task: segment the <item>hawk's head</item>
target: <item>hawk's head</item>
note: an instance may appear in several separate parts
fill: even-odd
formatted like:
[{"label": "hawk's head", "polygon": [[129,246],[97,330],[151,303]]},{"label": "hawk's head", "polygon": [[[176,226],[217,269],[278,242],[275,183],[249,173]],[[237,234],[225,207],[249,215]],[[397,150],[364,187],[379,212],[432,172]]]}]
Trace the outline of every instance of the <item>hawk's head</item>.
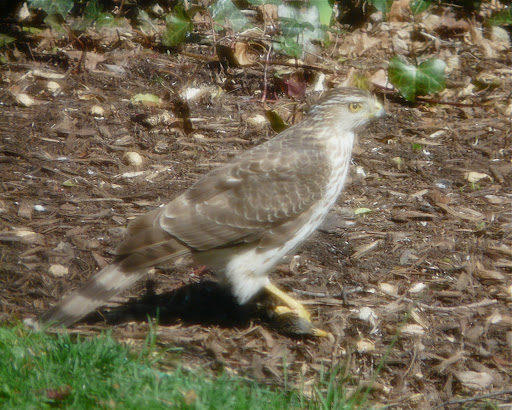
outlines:
[{"label": "hawk's head", "polygon": [[339,127],[344,130],[353,132],[373,118],[384,117],[386,114],[382,106],[372,94],[361,89],[345,87],[340,87],[331,90],[320,99],[312,110],[308,113],[308,118],[325,126]]}]

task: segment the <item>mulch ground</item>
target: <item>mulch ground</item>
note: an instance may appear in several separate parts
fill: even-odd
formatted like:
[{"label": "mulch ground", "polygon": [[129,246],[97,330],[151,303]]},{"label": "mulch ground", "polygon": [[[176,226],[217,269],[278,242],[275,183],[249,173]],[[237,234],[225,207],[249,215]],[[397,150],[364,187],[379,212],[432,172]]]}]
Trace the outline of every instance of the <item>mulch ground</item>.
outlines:
[{"label": "mulch ground", "polygon": [[[341,365],[340,375],[351,394],[375,378],[370,398],[372,405],[389,404],[402,408],[428,408],[453,399],[507,390],[512,383],[512,142],[509,106],[512,92],[509,49],[489,57],[476,42],[448,43],[441,49],[458,57],[457,67],[448,73],[448,91],[437,99],[446,103],[408,103],[389,90],[375,89],[390,117],[361,131],[352,164],[351,180],[325,224],[298,254],[290,256],[271,276],[274,283],[305,302],[320,327],[333,333],[333,339],[296,338],[282,334],[260,309],[265,300],[240,309],[208,271],[183,267],[162,267],[104,308],[73,327],[74,332],[93,335],[110,328],[118,340],[138,344],[148,335],[148,317],[158,318],[158,341],[163,347],[182,346],[181,360],[184,368],[231,372],[277,386],[296,385],[308,391],[323,371]],[[312,61],[306,68],[259,63],[247,68],[234,67],[217,58],[211,47],[190,45],[188,55],[150,53],[137,46],[90,54],[103,59],[78,64],[81,54],[70,45],[59,57],[36,52],[16,54],[16,61],[0,66],[0,281],[1,321],[35,317],[113,258],[112,253],[130,219],[169,201],[211,168],[275,135],[268,123],[254,120],[274,109],[287,123],[294,123],[315,96],[308,86],[305,98],[292,98],[275,75],[280,70],[280,77],[300,73],[299,79],[317,78],[323,71],[331,83],[340,83],[355,70],[371,78],[390,56],[386,43],[356,52],[348,46],[357,47],[361,30],[345,34],[342,47],[334,43],[321,61]],[[500,79],[499,85],[464,93],[474,77],[482,72]],[[138,93],[157,94],[163,102],[158,106],[143,106],[130,101]],[[143,164],[133,165],[126,158],[126,152],[138,152]],[[32,97],[35,104],[20,103],[20,92]],[[197,96],[186,99],[178,95],[197,88]],[[492,396],[498,405],[507,395]],[[59,89],[49,88],[48,81],[57,82]],[[384,36],[384,28],[370,36]]]}]

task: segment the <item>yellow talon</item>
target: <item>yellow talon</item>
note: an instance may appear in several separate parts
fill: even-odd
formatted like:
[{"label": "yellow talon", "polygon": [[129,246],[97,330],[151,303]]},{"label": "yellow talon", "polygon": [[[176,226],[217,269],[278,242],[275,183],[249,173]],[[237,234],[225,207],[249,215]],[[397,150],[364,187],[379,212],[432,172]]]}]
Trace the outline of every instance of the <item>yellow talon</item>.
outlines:
[{"label": "yellow talon", "polygon": [[266,287],[267,291],[283,302],[286,306],[280,305],[276,306],[272,309],[276,316],[276,321],[282,331],[296,335],[311,335],[319,337],[331,337],[330,333],[317,328],[311,323],[311,315],[302,304],[282,291],[272,284],[268,284]]},{"label": "yellow talon", "polygon": [[291,311],[295,312],[298,316],[307,320],[311,322],[311,315],[301,303],[295,299],[291,297],[272,284],[270,283],[266,285],[267,291],[283,302]]}]

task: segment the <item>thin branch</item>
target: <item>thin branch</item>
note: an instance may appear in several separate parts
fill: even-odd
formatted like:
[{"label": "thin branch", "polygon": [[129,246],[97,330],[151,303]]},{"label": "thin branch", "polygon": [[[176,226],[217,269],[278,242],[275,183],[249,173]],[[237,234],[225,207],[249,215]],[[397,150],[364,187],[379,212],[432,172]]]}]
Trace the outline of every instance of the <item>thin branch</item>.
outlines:
[{"label": "thin branch", "polygon": [[415,303],[417,307],[427,310],[431,311],[446,312],[451,312],[459,310],[473,310],[477,308],[486,307],[494,305],[498,303],[498,301],[493,299],[485,299],[479,302],[472,303],[467,305],[463,305],[447,307],[441,306],[431,306],[417,301],[409,298],[392,294],[381,289],[377,289],[381,292],[388,296],[405,301],[411,303]]},{"label": "thin branch", "polygon": [[463,399],[452,400],[447,402],[442,403],[442,404],[431,409],[434,410],[450,405],[466,403],[472,401],[476,401],[480,400],[487,399],[501,395],[512,395],[512,389],[506,389],[502,390],[490,393],[472,397],[471,398]]}]

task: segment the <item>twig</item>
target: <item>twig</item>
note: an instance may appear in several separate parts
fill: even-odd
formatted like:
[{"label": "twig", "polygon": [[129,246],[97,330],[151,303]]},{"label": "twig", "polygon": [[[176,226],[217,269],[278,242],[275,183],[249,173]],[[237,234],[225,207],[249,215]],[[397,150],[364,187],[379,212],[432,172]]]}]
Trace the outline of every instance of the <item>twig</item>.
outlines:
[{"label": "twig", "polygon": [[[486,299],[481,301],[466,305],[448,307],[440,306],[431,306],[403,296],[392,294],[381,289],[379,291],[390,297],[410,303],[414,303],[416,306],[429,311],[450,312],[461,310],[472,310],[478,308],[491,306],[497,304],[498,300]],[[342,292],[334,294],[330,294],[326,292],[313,292],[292,288],[292,291],[298,294],[310,297],[319,298],[324,298],[337,299],[342,298],[347,294],[361,291],[361,287],[356,287],[353,289],[348,289]]]},{"label": "twig", "polygon": [[343,295],[343,293],[330,294],[326,292],[316,292],[306,291],[298,289],[292,288],[293,292],[303,296],[313,297],[322,298],[341,298]]},{"label": "twig", "polygon": [[413,356],[410,363],[408,367],[402,376],[402,380],[405,379],[411,370],[413,366],[416,361],[417,357],[418,349],[416,345],[416,343],[413,350]]},{"label": "twig", "polygon": [[265,59],[264,70],[263,72],[264,76],[264,81],[263,85],[264,87],[262,95],[261,102],[265,102],[267,97],[268,88],[267,87],[267,74],[270,56],[270,55],[272,48],[272,42],[269,47],[268,52]]},{"label": "twig", "polygon": [[436,306],[431,306],[414,300],[406,297],[394,295],[381,289],[377,289],[381,292],[388,296],[405,301],[411,303],[415,303],[417,306],[426,310],[444,312],[451,312],[463,309],[471,310],[482,307],[485,307],[497,304],[498,302],[497,300],[485,299],[481,301],[466,305],[454,306],[450,307]]},{"label": "twig", "polygon": [[332,74],[336,73],[336,71],[328,68],[326,67],[311,65],[298,62],[296,63],[292,63],[285,61],[273,60],[269,60],[268,64],[271,65],[279,65],[289,67],[306,69],[320,71],[325,73]]},{"label": "twig", "polygon": [[512,389],[504,389],[506,390],[502,390],[478,396],[470,397],[472,398],[462,399],[453,400],[446,402],[445,402],[441,404],[431,409],[435,410],[449,405],[467,403],[467,402],[481,400],[491,398],[496,396],[508,394],[512,395]]},{"label": "twig", "polygon": [[[415,98],[417,102],[426,103],[438,104],[454,106],[459,107],[482,107],[482,104],[474,103],[464,103],[453,101],[449,101],[443,100],[436,98],[430,98],[419,96]],[[391,94],[395,95],[399,93],[395,90],[391,90],[383,86],[377,84],[373,84],[374,88],[379,90],[379,92],[387,95]]]},{"label": "twig", "polygon": [[[463,309],[471,310],[482,307],[486,307],[494,305],[498,303],[498,300],[485,299],[485,300],[467,305],[455,306],[451,307],[431,306],[422,303],[418,303],[418,306],[426,310],[446,312],[450,312]],[[412,301],[412,299],[404,298],[404,300],[408,301]]]},{"label": "twig", "polygon": [[435,98],[417,97],[417,101],[421,101],[421,102],[437,104],[449,105],[459,107],[482,107],[482,104],[474,103],[464,103],[453,101],[447,101]]},{"label": "twig", "polygon": [[[334,74],[336,71],[325,67],[301,63],[291,63],[286,61],[274,60],[269,60],[269,54],[272,48],[270,47],[265,59],[265,67],[270,66],[281,66],[297,68],[302,68],[308,70],[312,70],[319,71],[330,74]],[[216,54],[210,55],[204,55],[190,52],[186,51],[180,51],[179,54],[184,56],[202,61],[211,62],[219,62],[220,58]],[[249,66],[250,67],[258,66],[260,63],[257,62]]]},{"label": "twig", "polygon": [[179,54],[187,57],[203,61],[210,62],[219,62],[220,58],[216,54],[212,55],[204,55],[190,52],[186,51],[180,51]]},{"label": "twig", "polygon": [[362,292],[363,288],[361,286],[357,286],[352,288],[344,288],[342,292],[331,294],[327,292],[316,292],[306,291],[298,289],[292,288],[292,291],[300,295],[311,297],[322,298],[344,298],[346,295],[351,293]]}]

